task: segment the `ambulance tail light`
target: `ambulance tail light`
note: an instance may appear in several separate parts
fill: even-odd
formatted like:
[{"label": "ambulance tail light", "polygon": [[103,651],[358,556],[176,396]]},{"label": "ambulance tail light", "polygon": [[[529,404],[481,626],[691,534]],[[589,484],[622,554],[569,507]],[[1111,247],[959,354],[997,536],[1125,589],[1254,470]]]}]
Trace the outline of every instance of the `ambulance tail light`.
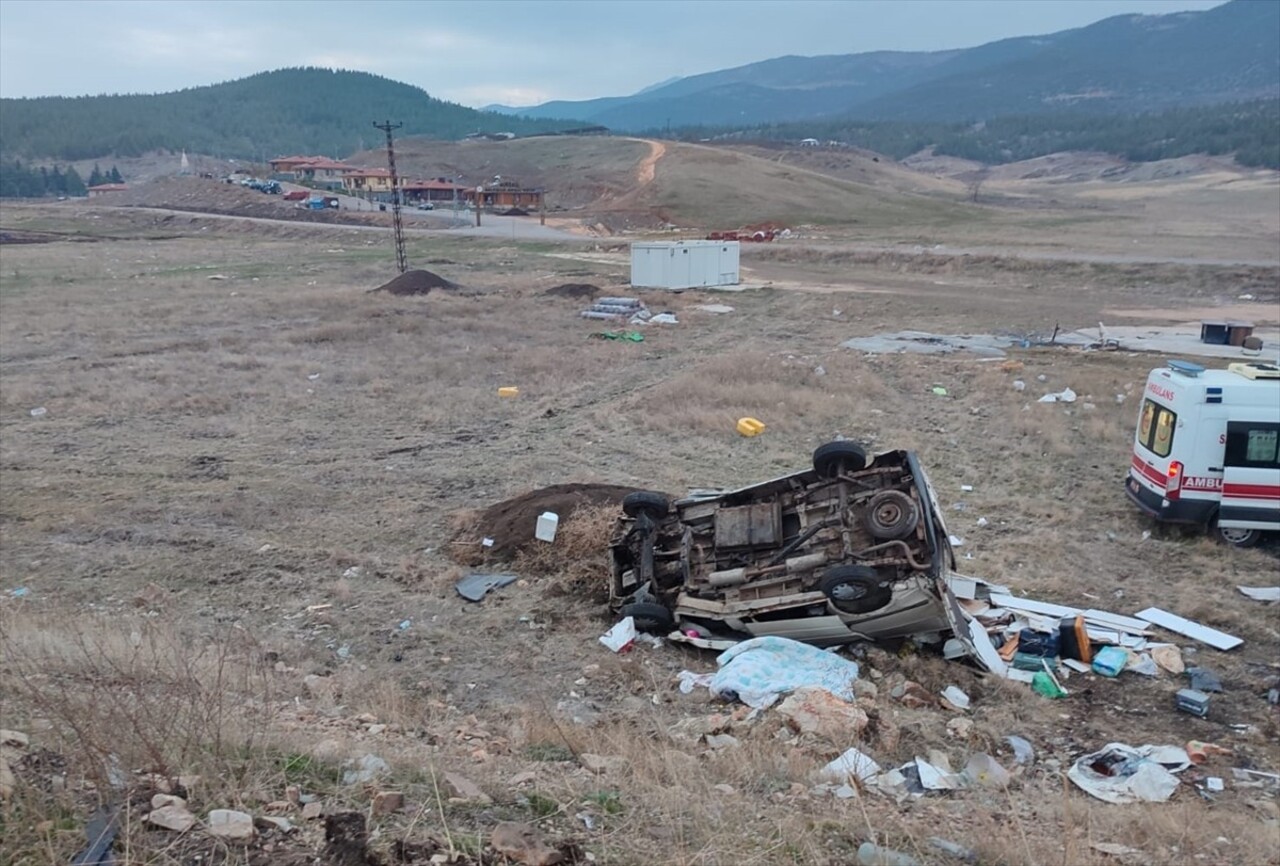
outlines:
[{"label": "ambulance tail light", "polygon": [[1167,473],[1165,498],[1171,501],[1175,501],[1179,499],[1184,467],[1180,461],[1171,461],[1168,467]]}]

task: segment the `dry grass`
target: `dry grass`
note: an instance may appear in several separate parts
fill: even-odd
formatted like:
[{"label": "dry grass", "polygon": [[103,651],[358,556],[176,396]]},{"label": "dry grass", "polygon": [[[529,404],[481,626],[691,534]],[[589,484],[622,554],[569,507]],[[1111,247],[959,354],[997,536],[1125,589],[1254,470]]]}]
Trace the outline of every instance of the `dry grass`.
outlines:
[{"label": "dry grass", "polygon": [[[447,238],[415,241],[414,256],[451,259],[438,270],[478,294],[396,299],[363,294],[388,275],[387,246],[337,228],[269,230],[194,220],[165,242],[136,239],[156,228],[130,213],[82,224],[126,240],[5,248],[0,273],[0,588],[27,587],[27,599],[0,598],[3,722],[72,761],[72,780],[102,778],[102,756],[115,753],[124,769],[204,775],[197,810],[240,804],[256,812],[297,782],[337,807],[367,808],[372,790],[339,784],[341,761],[371,751],[386,758],[412,809],[377,822],[381,849],[402,835],[443,834],[472,847],[503,817],[534,821],[553,838],[577,840],[602,863],[847,863],[869,837],[933,863],[931,834],[973,847],[987,863],[1104,864],[1090,841],[1123,841],[1143,850],[1142,862],[1264,863],[1274,859],[1275,826],[1261,794],[1233,787],[1211,804],[1183,790],[1170,805],[1103,809],[1061,781],[1070,759],[1117,738],[1135,743],[1214,739],[1236,748],[1235,762],[1280,768],[1276,724],[1263,699],[1280,639],[1271,610],[1233,591],[1275,573],[1275,550],[1225,551],[1200,538],[1154,533],[1120,495],[1137,399],[1151,357],[1042,350],[1020,352],[1021,372],[958,357],[866,357],[835,348],[846,337],[911,326],[956,333],[996,331],[1013,320],[1089,324],[1103,307],[1150,304],[1150,291],[1105,273],[1088,293],[1050,270],[1035,285],[958,275],[949,287],[878,263],[843,277],[882,292],[838,296],[767,290],[733,295],[731,316],[700,314],[695,305],[724,297],[693,293],[652,302],[679,310],[680,326],[648,329],[641,345],[594,342],[575,305],[541,297],[541,287],[582,277],[583,265],[536,247]],[[926,655],[876,655],[884,679],[869,748],[887,766],[942,748],[956,765],[979,749],[1007,761],[1005,734],[1032,738],[1041,758],[1008,792],[972,792],[900,805],[877,797],[844,802],[812,793],[812,769],[832,757],[834,744],[783,743],[775,716],[730,729],[742,746],[723,753],[671,735],[680,722],[716,710],[671,686],[679,669],[710,670],[710,656],[669,647],[613,657],[596,643],[609,513],[585,511],[562,524],[558,541],[516,563],[526,580],[470,605],[451,589],[460,572],[446,552],[455,515],[546,485],[581,480],[668,490],[749,483],[806,465],[811,448],[837,435],[921,452],[953,533],[964,537],[962,567],[1043,599],[1132,612],[1153,603],[1241,635],[1240,650],[1199,655],[1228,682],[1209,722],[1168,711],[1175,680],[1071,680],[1072,699],[1053,703]],[[52,794],[28,785],[3,811],[2,862],[66,862],[97,788]],[[956,682],[974,697],[972,740],[951,741],[941,712],[907,709],[886,697],[890,678],[910,677],[933,691]],[[167,834],[145,833],[132,823],[133,863],[189,863]],[[472,777],[496,802],[487,808],[440,798],[436,785],[446,771]],[[572,760],[573,750],[622,758],[623,770],[589,774]],[[1038,405],[1034,398],[1069,385],[1082,396],[1074,405]],[[732,428],[742,414],[766,421],[765,435],[744,440]],[[322,843],[309,824],[293,844],[312,857]],[[801,281],[812,263],[769,262]],[[1159,304],[1176,304],[1185,285],[1160,288]],[[17,210],[22,220],[54,220],[46,209]],[[497,387],[519,385],[518,400],[498,400]],[[302,684],[309,673],[326,679],[318,695]],[[373,733],[362,712],[393,728]]]}]

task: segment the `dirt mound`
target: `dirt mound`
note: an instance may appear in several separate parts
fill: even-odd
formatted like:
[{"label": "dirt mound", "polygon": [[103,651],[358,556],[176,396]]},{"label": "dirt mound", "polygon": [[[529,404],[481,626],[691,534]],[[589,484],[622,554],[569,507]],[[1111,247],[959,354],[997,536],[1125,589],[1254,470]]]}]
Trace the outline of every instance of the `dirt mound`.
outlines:
[{"label": "dirt mound", "polygon": [[578,300],[585,299],[594,299],[601,291],[600,287],[590,284],[567,283],[552,287],[546,290],[544,295]]},{"label": "dirt mound", "polygon": [[[458,535],[456,540],[465,543],[452,545],[457,557],[470,565],[486,559],[508,561],[535,542],[534,534],[538,517],[545,511],[558,514],[562,526],[578,508],[601,506],[618,506],[623,498],[636,488],[607,484],[570,483],[541,488],[520,496],[494,504],[477,515]],[[478,543],[485,538],[492,538],[493,546],[485,548]]]},{"label": "dirt mound", "polygon": [[498,215],[505,216],[526,216],[530,215],[530,212],[520,207],[513,206],[505,211],[500,212]]},{"label": "dirt mound", "polygon": [[369,291],[374,292],[385,292],[398,296],[408,296],[425,295],[434,289],[454,289],[459,288],[456,284],[430,271],[419,269],[407,271],[381,286]]}]

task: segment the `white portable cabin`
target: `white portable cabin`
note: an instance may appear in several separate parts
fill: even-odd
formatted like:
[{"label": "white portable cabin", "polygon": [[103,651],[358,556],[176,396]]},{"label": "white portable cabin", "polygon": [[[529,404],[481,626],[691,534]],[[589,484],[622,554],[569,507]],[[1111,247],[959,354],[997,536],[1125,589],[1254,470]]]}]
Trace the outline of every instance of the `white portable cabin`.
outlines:
[{"label": "white portable cabin", "polygon": [[740,245],[737,241],[634,242],[631,247],[631,285],[635,288],[655,288],[675,290],[704,287],[735,285],[739,283],[739,267]]},{"label": "white portable cabin", "polygon": [[1163,522],[1201,525],[1216,532],[1221,539],[1238,547],[1256,544],[1264,531],[1280,531],[1280,367],[1263,363],[1233,363],[1225,370],[1211,370],[1183,361],[1170,361],[1168,366],[1151,371],[1145,386],[1126,485],[1127,497],[1145,513]]}]

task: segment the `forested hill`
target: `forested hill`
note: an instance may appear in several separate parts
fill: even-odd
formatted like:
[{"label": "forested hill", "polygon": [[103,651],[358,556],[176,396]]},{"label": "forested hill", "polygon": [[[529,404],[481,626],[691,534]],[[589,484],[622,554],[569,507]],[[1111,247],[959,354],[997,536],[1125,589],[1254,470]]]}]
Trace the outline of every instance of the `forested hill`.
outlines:
[{"label": "forested hill", "polygon": [[75,160],[114,156],[135,156],[158,149],[183,150],[227,158],[261,158],[296,152],[343,156],[378,142],[382,135],[370,124],[387,119],[405,124],[397,135],[423,135],[454,139],[476,132],[550,132],[580,124],[552,120],[518,118],[475,110],[433,98],[420,88],[368,73],[314,68],[294,68],[261,73],[240,80],[155,95],[114,95],[0,100],[0,150],[6,158]]}]

